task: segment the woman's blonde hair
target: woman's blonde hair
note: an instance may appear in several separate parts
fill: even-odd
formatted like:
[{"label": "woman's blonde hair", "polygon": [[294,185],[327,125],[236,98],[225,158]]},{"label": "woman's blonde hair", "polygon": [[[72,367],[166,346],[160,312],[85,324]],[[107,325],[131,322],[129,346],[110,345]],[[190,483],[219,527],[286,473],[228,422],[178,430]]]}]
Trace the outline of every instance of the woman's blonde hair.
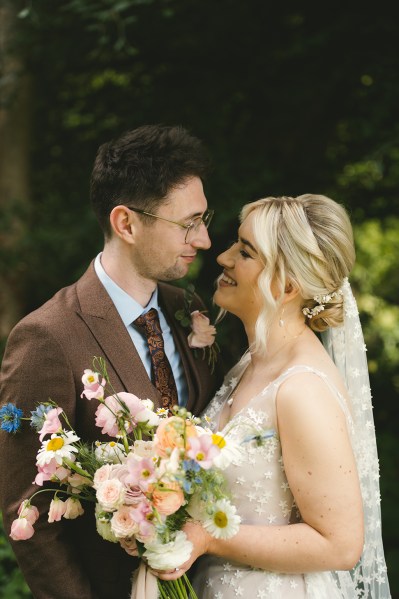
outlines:
[{"label": "woman's blonde hair", "polygon": [[[306,194],[296,197],[268,197],[248,204],[243,207],[240,217],[241,223],[249,214],[254,213],[253,227],[254,239],[264,266],[257,283],[264,298],[264,307],[257,320],[255,350],[265,350],[267,343],[267,334],[270,324],[280,307],[286,285],[289,283],[298,289],[303,301],[301,308],[313,308],[318,304],[313,297],[327,295],[339,290],[345,277],[349,275],[355,260],[355,253],[352,227],[347,213],[344,207],[326,196]],[[339,326],[343,321],[342,295],[336,294],[325,306],[324,310],[307,319],[307,324],[314,330],[320,332],[329,327]],[[275,299],[271,292],[271,282],[276,281],[281,294]]]}]

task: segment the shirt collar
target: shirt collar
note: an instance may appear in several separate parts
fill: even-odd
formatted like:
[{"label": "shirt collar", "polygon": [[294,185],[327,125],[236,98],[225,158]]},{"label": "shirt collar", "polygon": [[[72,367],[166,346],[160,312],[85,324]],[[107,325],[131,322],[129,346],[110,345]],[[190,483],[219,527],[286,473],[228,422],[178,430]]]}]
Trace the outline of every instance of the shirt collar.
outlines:
[{"label": "shirt collar", "polygon": [[95,258],[94,267],[96,273],[112,300],[123,322],[126,327],[142,314],[153,308],[157,309],[159,312],[158,295],[158,286],[154,291],[149,302],[144,308],[134,299],[110,278],[102,266],[101,261],[101,253]]}]

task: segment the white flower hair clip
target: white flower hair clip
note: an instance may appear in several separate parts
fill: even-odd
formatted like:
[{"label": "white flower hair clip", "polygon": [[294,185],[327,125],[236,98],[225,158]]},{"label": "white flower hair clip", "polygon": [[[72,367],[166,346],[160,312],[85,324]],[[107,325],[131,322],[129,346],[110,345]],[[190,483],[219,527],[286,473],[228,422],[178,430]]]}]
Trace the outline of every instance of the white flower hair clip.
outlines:
[{"label": "white flower hair clip", "polygon": [[302,310],[303,314],[310,319],[312,318],[324,310],[326,305],[335,297],[342,296],[343,294],[342,288],[339,288],[338,290],[325,295],[317,295],[312,298],[317,303],[313,308],[305,307]]}]

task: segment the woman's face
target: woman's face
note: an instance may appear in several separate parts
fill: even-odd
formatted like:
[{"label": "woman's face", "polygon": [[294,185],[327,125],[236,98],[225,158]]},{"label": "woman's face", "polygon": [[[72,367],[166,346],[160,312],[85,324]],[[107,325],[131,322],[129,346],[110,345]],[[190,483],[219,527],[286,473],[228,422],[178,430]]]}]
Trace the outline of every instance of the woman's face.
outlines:
[{"label": "woman's face", "polygon": [[241,319],[245,325],[254,325],[262,307],[262,300],[260,291],[258,287],[258,278],[264,267],[262,263],[255,244],[252,225],[254,216],[252,211],[238,229],[238,240],[217,258],[218,264],[223,267],[223,274],[219,277],[216,291],[214,295],[214,300],[217,305]]}]

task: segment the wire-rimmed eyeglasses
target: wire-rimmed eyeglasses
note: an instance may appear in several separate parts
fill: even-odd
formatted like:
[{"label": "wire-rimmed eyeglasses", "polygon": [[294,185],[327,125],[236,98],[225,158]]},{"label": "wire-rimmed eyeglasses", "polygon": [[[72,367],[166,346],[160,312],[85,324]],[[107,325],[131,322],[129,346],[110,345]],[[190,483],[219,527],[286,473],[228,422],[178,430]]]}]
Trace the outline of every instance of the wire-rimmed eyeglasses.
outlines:
[{"label": "wire-rimmed eyeglasses", "polygon": [[139,209],[130,207],[128,208],[134,212],[148,216],[168,222],[176,225],[186,230],[185,238],[184,242],[189,244],[190,238],[192,233],[197,233],[202,225],[203,225],[208,229],[210,223],[214,214],[214,210],[207,210],[201,215],[195,217],[187,224],[185,224],[165,218],[155,214],[150,213],[146,211]]}]

